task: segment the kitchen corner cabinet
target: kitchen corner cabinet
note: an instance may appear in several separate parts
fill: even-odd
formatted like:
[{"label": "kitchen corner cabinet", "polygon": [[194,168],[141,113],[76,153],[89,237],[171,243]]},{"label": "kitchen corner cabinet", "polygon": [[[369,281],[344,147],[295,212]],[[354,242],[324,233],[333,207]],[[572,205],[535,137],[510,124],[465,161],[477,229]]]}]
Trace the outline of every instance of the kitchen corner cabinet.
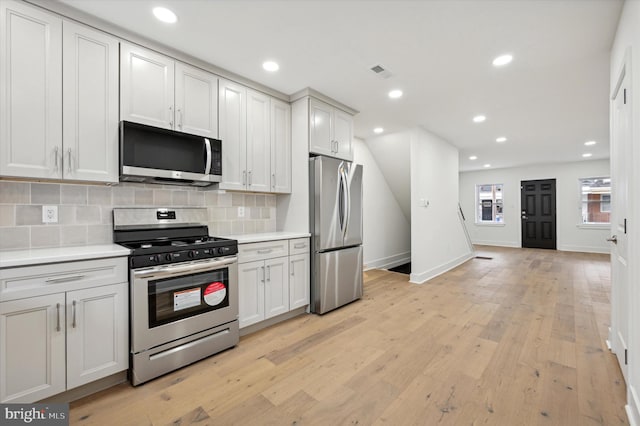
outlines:
[{"label": "kitchen corner cabinet", "polygon": [[3,24],[0,30],[0,157],[0,175],[8,176],[114,182],[118,180],[117,160],[118,138],[118,41],[103,33],[63,19],[56,15],[21,2],[5,0],[0,4],[0,20]]},{"label": "kitchen corner cabinet", "polygon": [[239,316],[240,328],[249,326],[309,304],[309,238],[304,238],[292,240],[282,240],[243,244],[239,244]]},{"label": "kitchen corner cabinet", "polygon": [[325,103],[314,98],[310,98],[309,103],[309,152],[315,154],[325,155],[351,161],[353,160],[352,144],[353,134],[353,117],[349,114],[339,109]]},{"label": "kitchen corner cabinet", "polygon": [[169,57],[138,46],[123,43],[121,49],[121,118],[124,120],[218,139],[218,76],[175,60]]},{"label": "kitchen corner cabinet", "polygon": [[128,366],[128,291],[126,258],[113,258],[38,266],[0,269],[0,389],[0,403],[31,403],[125,370]]},{"label": "kitchen corner cabinet", "polygon": [[258,192],[287,193],[291,192],[291,138],[290,133],[291,113],[289,104],[282,102],[233,82],[221,79],[219,86],[219,120],[220,136],[223,146],[223,175],[220,189]]}]

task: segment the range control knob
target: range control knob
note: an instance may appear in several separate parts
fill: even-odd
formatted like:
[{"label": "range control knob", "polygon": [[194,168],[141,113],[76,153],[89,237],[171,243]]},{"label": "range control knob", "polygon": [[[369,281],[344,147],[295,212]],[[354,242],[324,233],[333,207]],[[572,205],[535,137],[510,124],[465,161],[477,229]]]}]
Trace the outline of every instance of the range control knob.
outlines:
[{"label": "range control knob", "polygon": [[153,262],[157,263],[161,262],[161,256],[159,255],[154,255],[153,258]]},{"label": "range control knob", "polygon": [[223,255],[224,253],[224,249],[221,247],[217,249],[217,253],[220,255]]},{"label": "range control knob", "polygon": [[172,255],[169,253],[165,255],[165,259],[168,261],[172,261]]},{"label": "range control knob", "polygon": [[188,253],[188,257],[193,259],[194,258],[196,257],[197,252],[194,250],[190,250]]}]

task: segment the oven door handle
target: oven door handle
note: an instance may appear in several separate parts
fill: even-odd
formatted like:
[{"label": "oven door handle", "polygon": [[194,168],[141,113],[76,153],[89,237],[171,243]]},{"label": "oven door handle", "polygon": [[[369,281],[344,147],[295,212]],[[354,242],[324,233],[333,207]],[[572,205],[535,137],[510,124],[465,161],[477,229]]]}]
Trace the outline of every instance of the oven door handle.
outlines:
[{"label": "oven door handle", "polygon": [[183,265],[177,265],[161,266],[141,269],[133,272],[135,278],[142,278],[150,276],[154,276],[159,278],[167,276],[182,275],[189,274],[194,272],[220,269],[228,265],[231,265],[237,263],[237,256],[230,256],[211,261],[194,263]]}]

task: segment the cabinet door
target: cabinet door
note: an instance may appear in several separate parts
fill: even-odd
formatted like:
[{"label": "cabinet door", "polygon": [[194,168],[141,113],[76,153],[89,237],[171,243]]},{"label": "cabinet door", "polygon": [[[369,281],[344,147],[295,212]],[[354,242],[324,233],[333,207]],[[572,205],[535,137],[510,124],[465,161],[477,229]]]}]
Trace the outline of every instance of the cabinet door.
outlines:
[{"label": "cabinet door", "polygon": [[246,140],[246,88],[230,81],[220,79],[219,84],[219,135],[222,142],[222,181],[219,185],[219,189],[240,190],[246,189]]},{"label": "cabinet door", "polygon": [[0,4],[0,175],[39,178],[61,178],[62,130],[62,19],[20,2],[4,0]]},{"label": "cabinet door", "polygon": [[309,127],[310,131],[309,138],[309,149],[310,153],[325,155],[334,156],[335,145],[333,142],[331,128],[332,130],[332,107],[311,97],[309,107]]},{"label": "cabinet door", "polygon": [[162,128],[173,129],[174,121],[174,61],[170,58],[143,48],[123,43],[121,47],[121,119]]},{"label": "cabinet door", "polygon": [[22,299],[0,303],[0,375],[0,403],[31,403],[65,391],[65,298],[64,293]]},{"label": "cabinet door", "polygon": [[265,319],[265,311],[264,286],[265,272],[264,261],[254,261],[256,262],[242,263],[238,265],[239,272],[238,276],[239,290],[239,324],[240,328],[256,323]]},{"label": "cabinet door", "polygon": [[176,130],[211,138],[218,139],[218,79],[215,75],[176,61],[175,68],[175,126]]},{"label": "cabinet door", "polygon": [[261,93],[249,89],[247,92],[247,190],[258,192],[270,192],[271,169],[270,167],[271,153],[271,144],[270,97]]},{"label": "cabinet door", "polygon": [[67,347],[67,388],[70,389],[127,369],[128,365],[128,310],[127,283],[118,284],[67,292],[66,301]]},{"label": "cabinet door", "polygon": [[291,108],[289,104],[272,98],[271,103],[271,192],[284,193],[291,193]]},{"label": "cabinet door", "polygon": [[307,305],[309,304],[310,284],[310,257],[309,253],[290,256],[290,310]]},{"label": "cabinet door", "polygon": [[353,134],[353,120],[352,116],[340,110],[334,109],[333,125],[334,124],[333,138],[335,142],[335,156],[349,161],[353,160],[352,144]]},{"label": "cabinet door", "polygon": [[265,260],[265,319],[270,318],[285,313],[289,311],[289,283],[288,272],[289,268],[288,257],[282,257]]},{"label": "cabinet door", "polygon": [[103,33],[65,20],[63,26],[63,84],[65,92],[63,107],[63,178],[89,181],[118,182],[118,123],[118,97],[119,83],[118,40]]}]

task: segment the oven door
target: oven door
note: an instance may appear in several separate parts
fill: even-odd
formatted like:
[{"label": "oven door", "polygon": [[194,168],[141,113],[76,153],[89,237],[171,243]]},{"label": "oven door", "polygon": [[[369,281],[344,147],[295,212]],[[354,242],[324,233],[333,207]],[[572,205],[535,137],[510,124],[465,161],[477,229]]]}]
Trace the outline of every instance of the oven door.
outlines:
[{"label": "oven door", "polygon": [[236,320],[238,316],[238,282],[237,256],[131,270],[131,336],[132,352],[137,353]]}]

